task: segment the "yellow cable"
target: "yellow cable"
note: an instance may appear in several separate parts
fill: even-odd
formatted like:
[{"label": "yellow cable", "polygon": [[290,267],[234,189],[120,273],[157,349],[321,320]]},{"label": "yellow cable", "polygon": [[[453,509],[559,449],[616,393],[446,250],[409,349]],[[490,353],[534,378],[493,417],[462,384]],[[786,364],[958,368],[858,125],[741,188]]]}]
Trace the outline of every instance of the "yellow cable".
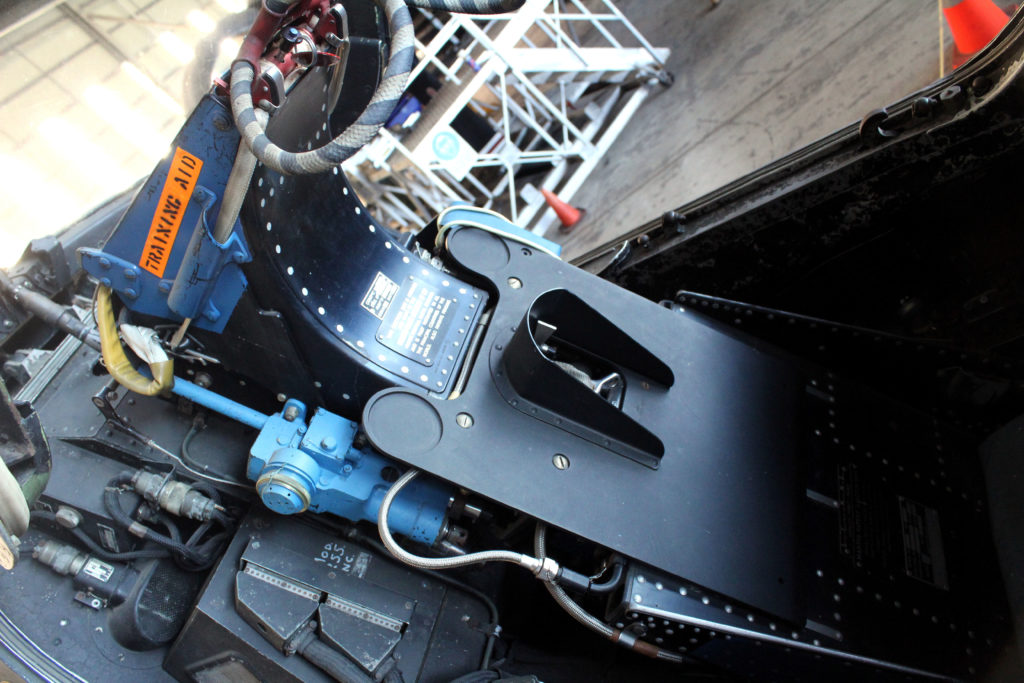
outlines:
[{"label": "yellow cable", "polygon": [[149,364],[153,379],[147,378],[135,369],[125,353],[119,337],[113,311],[110,288],[104,285],[98,285],[96,295],[95,317],[101,344],[101,353],[108,372],[119,384],[132,391],[147,396],[153,396],[171,389],[174,381],[173,372],[173,359]]}]

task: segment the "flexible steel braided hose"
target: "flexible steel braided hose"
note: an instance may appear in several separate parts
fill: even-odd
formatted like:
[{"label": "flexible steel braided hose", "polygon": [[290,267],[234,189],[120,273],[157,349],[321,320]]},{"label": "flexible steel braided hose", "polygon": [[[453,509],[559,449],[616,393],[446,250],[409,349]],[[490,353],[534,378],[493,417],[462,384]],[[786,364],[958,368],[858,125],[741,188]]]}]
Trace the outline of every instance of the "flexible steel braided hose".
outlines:
[{"label": "flexible steel braided hose", "polygon": [[344,161],[372,139],[391,114],[404,90],[414,59],[414,33],[410,15],[404,0],[383,0],[390,33],[390,56],[382,81],[366,108],[357,120],[336,137],[320,148],[304,152],[289,152],[276,145],[267,137],[265,128],[256,117],[251,92],[255,71],[254,65],[245,59],[238,59],[232,64],[230,96],[236,126],[257,159],[272,169],[285,174],[311,174],[325,172]]},{"label": "flexible steel braided hose", "polygon": [[[272,142],[266,134],[265,125],[257,119],[251,92],[256,72],[252,57],[238,59],[232,64],[230,93],[232,110],[237,128],[256,158],[268,167],[285,174],[312,174],[326,172],[352,155],[371,140],[391,115],[404,91],[414,60],[414,34],[409,10],[404,0],[383,0],[390,36],[390,51],[388,64],[381,82],[368,105],[356,121],[328,143],[316,149],[303,152],[288,152]],[[412,5],[430,9],[472,13],[491,13],[511,11],[522,5],[525,0],[413,0]]]}]

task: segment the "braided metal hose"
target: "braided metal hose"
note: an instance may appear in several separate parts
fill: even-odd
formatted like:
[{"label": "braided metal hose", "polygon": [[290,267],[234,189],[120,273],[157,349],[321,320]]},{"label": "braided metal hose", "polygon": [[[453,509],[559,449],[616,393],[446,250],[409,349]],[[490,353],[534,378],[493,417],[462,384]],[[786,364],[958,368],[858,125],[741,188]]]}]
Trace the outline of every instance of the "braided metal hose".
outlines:
[{"label": "braided metal hose", "polygon": [[[406,0],[383,0],[390,36],[390,51],[388,63],[382,80],[369,103],[358,119],[336,137],[317,149],[304,152],[289,152],[273,143],[266,134],[266,124],[257,118],[251,92],[256,72],[253,56],[241,57],[232,64],[230,91],[232,110],[236,126],[256,158],[265,165],[283,174],[313,174],[325,172],[349,158],[372,139],[391,115],[404,91],[414,60],[414,32]],[[409,0],[408,4],[422,8],[461,13],[489,14],[512,11],[522,6],[525,0]]]},{"label": "braided metal hose", "polygon": [[232,65],[230,90],[232,110],[237,128],[257,159],[270,168],[285,174],[312,174],[325,172],[351,156],[360,148],[371,140],[390,116],[403,92],[414,61],[414,36],[411,18],[404,0],[383,0],[390,33],[390,56],[382,81],[367,106],[358,119],[336,137],[321,147],[304,152],[289,152],[276,145],[267,137],[265,126],[257,119],[251,93],[255,72],[255,66],[246,59],[238,59]]},{"label": "braided metal hose", "polygon": [[[545,582],[544,586],[552,597],[573,619],[607,639],[616,640],[616,630],[602,622],[587,612],[568,596],[564,589],[560,586],[553,582]],[[546,558],[546,525],[538,523],[536,527],[534,539],[534,551],[538,558]]]},{"label": "braided metal hose", "polygon": [[442,10],[454,13],[489,14],[510,12],[516,10],[524,4],[526,0],[407,0],[408,5],[421,8],[435,10]]},{"label": "braided metal hose", "polygon": [[[556,603],[560,606],[576,621],[610,641],[649,657],[680,664],[684,658],[679,655],[662,649],[638,639],[633,635],[607,625],[586,611],[567,594],[563,588],[554,582],[545,582],[545,587]],[[545,524],[538,522],[534,536],[534,552],[540,560],[546,559],[546,536],[547,528]]]},{"label": "braided metal hose", "polygon": [[425,558],[415,555],[407,551],[398,544],[390,531],[387,519],[393,502],[401,490],[419,474],[419,470],[411,469],[400,476],[389,489],[380,506],[378,514],[378,528],[380,536],[385,546],[391,554],[401,561],[415,567],[433,570],[444,570],[492,561],[509,562],[527,568],[536,575],[550,572],[550,562],[547,566],[539,560],[523,554],[511,551],[499,550],[476,552],[456,557]]}]

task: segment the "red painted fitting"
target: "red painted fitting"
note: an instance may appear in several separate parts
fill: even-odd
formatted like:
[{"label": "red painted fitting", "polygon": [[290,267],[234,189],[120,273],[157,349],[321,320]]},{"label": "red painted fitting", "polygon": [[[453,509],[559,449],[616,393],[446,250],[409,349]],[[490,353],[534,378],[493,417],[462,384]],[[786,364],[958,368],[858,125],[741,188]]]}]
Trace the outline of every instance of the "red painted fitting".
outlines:
[{"label": "red painted fitting", "polygon": [[257,78],[259,75],[259,61],[269,42],[279,27],[285,15],[272,13],[264,3],[250,29],[243,40],[235,61],[245,61],[253,67]]}]

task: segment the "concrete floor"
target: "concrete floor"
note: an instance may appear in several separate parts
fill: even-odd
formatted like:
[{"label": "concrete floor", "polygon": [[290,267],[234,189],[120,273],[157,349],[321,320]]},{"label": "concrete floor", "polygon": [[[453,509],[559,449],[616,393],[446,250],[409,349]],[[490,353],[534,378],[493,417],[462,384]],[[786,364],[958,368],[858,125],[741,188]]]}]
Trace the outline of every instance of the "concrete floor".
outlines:
[{"label": "concrete floor", "polygon": [[675,85],[648,98],[571,203],[588,211],[569,235],[547,235],[565,244],[565,258],[572,258],[678,206],[695,199],[766,164],[860,119],[869,111],[887,105],[939,78],[939,14],[935,0],[723,0],[712,10],[710,0],[619,0],[618,5],[654,45],[672,47],[668,68],[675,74]]}]

